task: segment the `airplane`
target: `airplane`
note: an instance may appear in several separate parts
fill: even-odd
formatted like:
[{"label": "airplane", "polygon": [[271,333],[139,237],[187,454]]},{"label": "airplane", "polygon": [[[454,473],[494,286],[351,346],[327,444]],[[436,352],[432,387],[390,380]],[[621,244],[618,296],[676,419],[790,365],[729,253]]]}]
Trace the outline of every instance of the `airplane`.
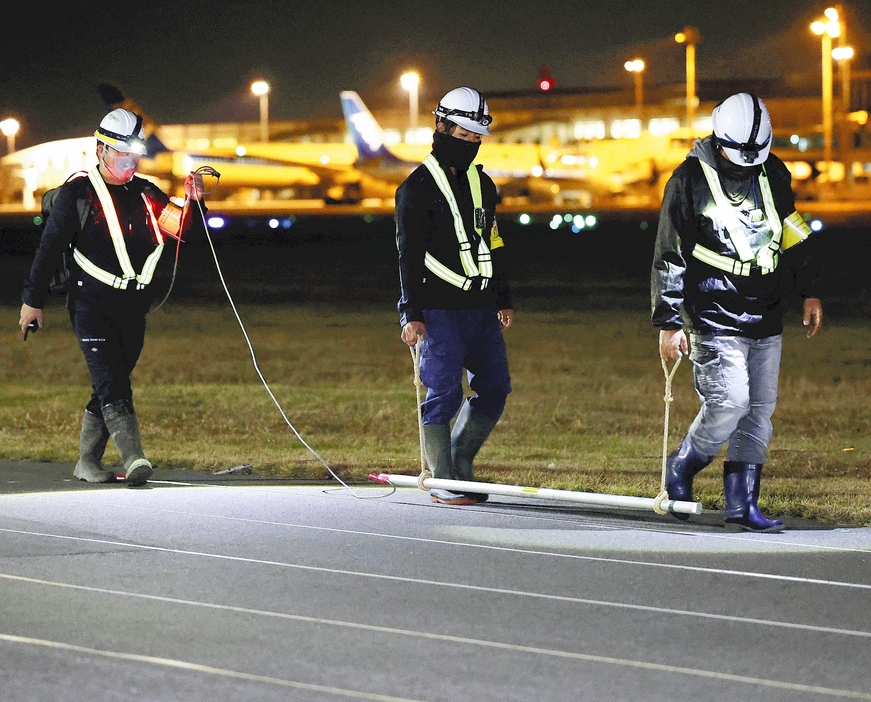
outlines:
[{"label": "airplane", "polygon": [[[359,95],[353,91],[341,91],[340,96],[344,119],[353,144],[250,143],[235,149],[213,147],[200,151],[171,151],[163,145],[159,128],[137,104],[110,86],[101,86],[101,95],[108,108],[123,107],[142,115],[147,143],[153,144],[154,154],[150,162],[143,159],[142,172],[153,177],[170,179],[177,190],[187,173],[201,165],[213,165],[221,174],[222,199],[249,199],[255,190],[271,190],[271,199],[319,199],[328,204],[392,203],[396,188],[430,153],[430,145],[398,144],[387,147],[384,132]],[[532,144],[503,144],[484,141],[477,159],[496,183],[501,197],[546,202],[554,201],[556,193],[565,192],[563,199],[581,197],[590,202],[579,169],[562,169],[552,177],[544,175],[540,147]]]},{"label": "airplane", "polygon": [[645,198],[658,204],[661,200],[665,184],[676,167],[685,160],[696,139],[704,136],[708,133],[682,128],[664,135],[653,135],[645,131],[636,138],[612,139],[598,139],[570,149],[553,149],[546,157],[545,176],[558,177],[562,168],[571,168],[577,178],[578,169],[582,170],[585,181],[592,192],[597,193],[600,201],[608,199],[625,201],[632,197]]},{"label": "airplane", "polygon": [[[219,188],[209,200],[268,208],[278,201],[303,200],[322,204],[377,204],[390,208],[397,187],[431,150],[428,144],[387,144],[383,131],[356,91],[344,91],[339,95],[351,143],[253,143],[230,147],[170,149],[160,127],[143,109],[113,86],[103,85],[97,89],[107,109],[123,107],[142,115],[148,152],[140,164],[139,174],[155,181],[167,193],[180,196],[185,175],[200,166],[211,165],[221,173]],[[589,206],[625,192],[628,185],[652,181],[653,147],[641,149],[637,140],[600,141],[582,149],[558,150],[531,144],[507,144],[485,139],[477,157],[496,184],[503,203]],[[0,203],[18,200],[33,209],[35,195],[59,184],[73,171],[88,168],[96,163],[94,136],[31,147],[2,158],[5,167],[0,174]],[[679,151],[679,159],[685,157],[688,147]]]},{"label": "airplane", "polygon": [[[316,200],[323,202],[324,186],[321,179],[305,162],[322,163],[331,159],[339,164],[338,170],[351,174],[354,155],[354,146],[342,144],[263,144],[246,148],[169,149],[159,125],[133,101],[125,97],[114,86],[100,85],[98,91],[108,111],[122,106],[142,116],[147,152],[141,160],[138,174],[155,182],[170,195],[183,196],[183,182],[188,173],[202,165],[211,165],[221,173],[220,186],[211,199],[252,202],[259,199]],[[38,211],[38,200],[42,193],[64,182],[71,173],[96,166],[96,137],[88,136],[49,142],[13,152],[0,159],[0,211]]]},{"label": "airplane", "polygon": [[[528,202],[540,201],[555,202],[561,192],[566,198],[579,196],[589,203],[590,196],[580,169],[564,168],[550,176],[545,173],[539,145],[530,144],[506,144],[484,139],[475,162],[483,164],[485,172],[493,179],[502,199],[522,199]],[[353,91],[343,91],[340,95],[343,112],[349,133],[357,147],[358,153],[354,166],[364,177],[359,184],[363,191],[382,191],[382,196],[393,197],[396,188],[430,154],[431,146],[419,144],[396,144],[387,148],[383,131],[358,94]]]}]

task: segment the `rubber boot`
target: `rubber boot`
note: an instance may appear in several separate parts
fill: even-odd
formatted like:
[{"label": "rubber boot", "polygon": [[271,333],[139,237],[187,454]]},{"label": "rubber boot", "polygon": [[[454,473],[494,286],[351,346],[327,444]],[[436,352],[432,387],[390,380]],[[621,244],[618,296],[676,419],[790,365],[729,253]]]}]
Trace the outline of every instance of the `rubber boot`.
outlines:
[{"label": "rubber boot", "polygon": [[[455,422],[451,435],[451,451],[454,470],[459,480],[473,481],[473,460],[494,428],[497,422],[471,407],[469,401],[465,401]],[[479,502],[484,502],[489,498],[486,493],[465,493]]]},{"label": "rubber boot", "polygon": [[102,412],[106,425],[119,452],[125,469],[128,486],[137,487],[145,484],[153,472],[151,463],[145,458],[141,443],[138,419],[130,402],[126,400],[120,400],[103,407]]},{"label": "rubber boot", "polygon": [[727,531],[738,531],[742,530],[763,533],[775,533],[783,530],[785,524],[780,520],[770,520],[763,516],[757,505],[759,493],[762,464],[755,464],[730,461],[725,461],[724,467],[725,523]]},{"label": "rubber boot", "polygon": [[[688,434],[686,435],[678,449],[667,457],[666,466],[666,489],[668,493],[669,499],[679,501],[693,501],[692,490],[694,476],[704,468],[710,464],[714,457],[698,454],[693,448]],[[689,518],[689,514],[672,513],[672,517],[685,522]]]},{"label": "rubber boot", "polygon": [[116,481],[115,472],[104,469],[101,462],[110,434],[102,417],[85,410],[83,414],[79,448],[80,452],[80,457],[74,469],[74,477],[91,483],[103,483]]},{"label": "rubber boot", "polygon": [[[456,479],[451,456],[451,430],[449,425],[423,425],[424,450],[428,467],[434,478],[444,480],[452,480]],[[474,499],[463,494],[443,489],[430,489],[431,502],[452,505],[466,505],[475,503]]]}]

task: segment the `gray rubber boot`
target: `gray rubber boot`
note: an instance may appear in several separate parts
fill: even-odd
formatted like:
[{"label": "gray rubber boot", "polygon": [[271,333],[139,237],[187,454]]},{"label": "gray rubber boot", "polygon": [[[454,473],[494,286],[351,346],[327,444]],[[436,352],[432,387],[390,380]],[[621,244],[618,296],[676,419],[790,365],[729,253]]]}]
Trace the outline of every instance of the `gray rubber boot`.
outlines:
[{"label": "gray rubber boot", "polygon": [[74,477],[88,482],[97,483],[112,482],[116,480],[115,472],[103,469],[102,459],[110,434],[102,417],[85,410],[83,415],[80,439],[80,457],[74,469]]},{"label": "gray rubber boot", "polygon": [[[424,448],[427,464],[434,478],[444,480],[452,480],[456,479],[451,457],[451,430],[449,425],[423,425]],[[431,501],[443,504],[456,505],[474,504],[476,500],[461,493],[457,493],[444,489],[430,489]]]},{"label": "gray rubber boot", "polygon": [[106,425],[119,452],[125,469],[128,486],[135,487],[144,485],[153,472],[151,463],[145,458],[141,443],[138,419],[130,402],[126,400],[121,400],[102,407],[102,412]]},{"label": "gray rubber boot", "polygon": [[[474,481],[473,466],[474,459],[494,428],[497,422],[472,408],[469,401],[465,401],[455,422],[451,435],[451,447],[453,467],[458,480]],[[488,496],[484,493],[467,493],[479,502],[486,501]]]}]

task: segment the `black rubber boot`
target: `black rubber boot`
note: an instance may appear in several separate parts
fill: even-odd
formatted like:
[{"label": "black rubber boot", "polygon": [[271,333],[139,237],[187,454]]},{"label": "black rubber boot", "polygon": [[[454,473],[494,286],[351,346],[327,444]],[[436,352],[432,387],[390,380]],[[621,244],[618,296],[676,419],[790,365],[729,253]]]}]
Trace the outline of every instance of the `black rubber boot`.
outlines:
[{"label": "black rubber boot", "polygon": [[[666,488],[669,499],[679,501],[693,501],[692,490],[694,476],[712,462],[714,456],[706,456],[696,453],[687,434],[677,450],[668,456],[666,464]],[[672,516],[681,521],[686,521],[690,515],[672,512]]]},{"label": "black rubber boot", "polygon": [[[451,430],[449,425],[423,425],[424,449],[427,465],[434,478],[444,480],[457,480],[451,456]],[[444,489],[430,489],[430,495],[432,502],[453,505],[466,505],[475,503],[474,499],[463,494]]]},{"label": "black rubber boot", "polygon": [[85,410],[83,416],[80,437],[80,457],[74,469],[74,477],[88,482],[97,483],[112,482],[116,480],[115,472],[103,469],[102,460],[110,434],[102,417]]},{"label": "black rubber boot", "polygon": [[742,530],[763,533],[776,533],[783,530],[785,524],[779,519],[770,520],[763,516],[757,505],[759,493],[762,464],[755,464],[727,461],[724,466],[725,525],[728,531],[738,531]]},{"label": "black rubber boot", "polygon": [[[474,459],[495,426],[497,422],[472,408],[469,402],[465,401],[455,422],[451,435],[451,447],[453,466],[455,473],[460,480],[473,481],[473,463]],[[466,493],[478,502],[484,502],[489,498],[486,493]]]},{"label": "black rubber boot", "polygon": [[153,472],[151,463],[145,458],[141,443],[138,419],[130,402],[126,400],[121,400],[102,407],[103,417],[114,442],[121,456],[125,471],[128,486],[137,487],[145,484]]}]

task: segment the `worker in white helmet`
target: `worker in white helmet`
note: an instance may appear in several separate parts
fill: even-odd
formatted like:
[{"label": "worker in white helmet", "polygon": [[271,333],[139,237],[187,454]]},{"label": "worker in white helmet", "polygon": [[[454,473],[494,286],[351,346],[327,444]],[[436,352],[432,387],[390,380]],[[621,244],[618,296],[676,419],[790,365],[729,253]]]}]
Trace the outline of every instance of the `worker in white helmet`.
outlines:
[{"label": "worker in white helmet", "polygon": [[[503,331],[513,326],[514,314],[502,256],[504,244],[496,223],[497,188],[480,166],[473,163],[484,135],[490,135],[491,116],[483,95],[473,88],[461,87],[450,91],[438,103],[432,153],[399,187],[396,194],[396,219],[401,295],[398,305],[402,340],[411,347],[419,344],[420,376],[427,393],[421,409],[426,462],[435,479],[473,480],[472,462],[502,414],[511,388]],[[471,504],[485,500],[486,495],[431,489],[431,501],[444,504]],[[462,380],[464,369],[473,395],[465,400]]]},{"label": "worker in white helmet", "polygon": [[[115,482],[116,474],[102,465],[103,454],[110,435],[120,453],[128,486],[142,486],[152,474],[152,466],[142,450],[138,419],[134,410],[130,377],[143,347],[146,315],[154,296],[152,281],[169,232],[157,223],[170,198],[150,182],[135,175],[141,157],[147,152],[141,117],[121,107],[106,114],[95,131],[97,166],[81,177],[71,178],[58,189],[29,276],[25,279],[19,323],[24,333],[32,323],[44,327],[43,308],[50,281],[64,252],[72,248],[66,306],[92,379],[92,395],[85,408],[80,437],[80,454],[73,476],[89,482]],[[183,186],[188,197],[198,200],[203,196],[202,177],[190,173]]]},{"label": "worker in white helmet", "polygon": [[695,387],[703,404],[678,449],[667,458],[666,487],[671,500],[692,500],[693,476],[712,462],[721,448],[728,443],[724,474],[725,520],[727,529],[777,533],[784,528],[782,520],[765,518],[758,506],[761,473],[773,429],[771,419],[776,404],[782,344],[784,299],[793,284],[804,301],[803,320],[809,339],[821,328],[820,271],[812,256],[815,246],[809,227],[795,209],[790,173],[780,159],[770,153],[772,130],[768,112],[762,101],[750,93],[737,93],[713,109],[713,134],[696,141],[686,160],[675,171],[665,188],[652,268],[652,320],[659,332],[659,352],[663,360],[675,360],[688,352],[693,363]]}]

